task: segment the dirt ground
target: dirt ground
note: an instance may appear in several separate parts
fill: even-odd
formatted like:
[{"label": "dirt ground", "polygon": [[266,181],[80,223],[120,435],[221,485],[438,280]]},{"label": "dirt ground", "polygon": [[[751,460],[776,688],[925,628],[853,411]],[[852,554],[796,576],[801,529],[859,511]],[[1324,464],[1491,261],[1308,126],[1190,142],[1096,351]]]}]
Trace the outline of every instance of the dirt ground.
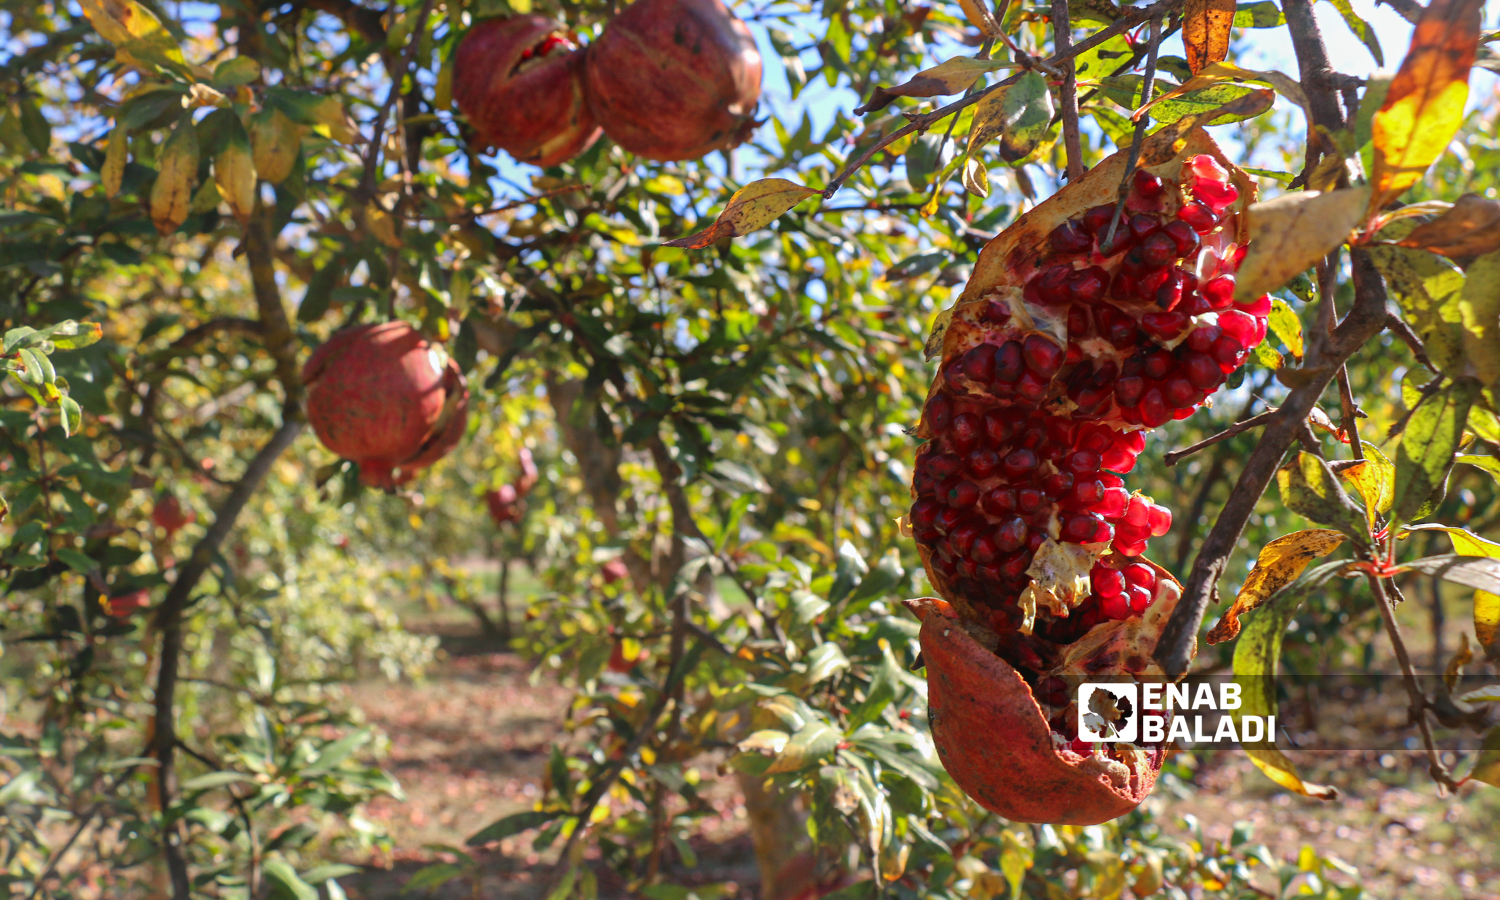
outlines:
[{"label": "dirt ground", "polygon": [[[1415,730],[1405,726],[1405,695],[1326,688],[1320,706],[1321,732],[1291,732],[1299,749],[1288,750],[1305,778],[1339,787],[1340,798],[1324,803],[1283,792],[1257,771],[1239,749],[1227,744],[1201,756],[1183,756],[1192,784],[1167,780],[1151,800],[1171,823],[1195,815],[1210,838],[1226,840],[1237,821],[1255,825],[1254,842],[1264,842],[1278,858],[1291,861],[1307,843],[1360,869],[1369,898],[1500,900],[1500,792],[1480,785],[1467,786],[1456,796],[1441,797],[1429,777]],[[403,889],[412,874],[431,861],[453,858],[436,845],[461,846],[467,836],[502,816],[530,808],[539,791],[550,747],[566,736],[558,732],[570,693],[545,677],[532,687],[527,665],[514,655],[455,647],[422,685],[369,680],[354,687],[351,700],[390,737],[390,756],[383,762],[401,779],[405,800],[380,800],[367,815],[391,831],[397,849],[392,855],[368,860],[362,874],[341,879],[351,897],[367,900],[429,896],[520,900],[540,893],[532,875],[547,871],[529,845],[506,840],[497,852],[481,854],[476,875],[455,880],[436,892]],[[722,815],[707,822],[697,845],[700,859],[689,880],[733,881],[741,898],[755,898],[757,879],[740,800],[731,781],[714,791]],[[603,896],[620,896],[618,887],[601,882]]]}]

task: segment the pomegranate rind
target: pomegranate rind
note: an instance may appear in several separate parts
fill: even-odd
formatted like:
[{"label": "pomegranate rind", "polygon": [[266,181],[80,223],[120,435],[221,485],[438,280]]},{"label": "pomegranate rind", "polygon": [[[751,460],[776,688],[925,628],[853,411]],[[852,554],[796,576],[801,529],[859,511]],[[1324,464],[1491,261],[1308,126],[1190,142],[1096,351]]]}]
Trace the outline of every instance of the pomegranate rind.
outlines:
[{"label": "pomegranate rind", "polygon": [[[958,611],[944,600],[926,599],[907,603],[922,620],[919,639],[926,667],[930,728],[940,760],[957,785],[984,808],[1012,821],[1060,825],[1094,825],[1131,812],[1152,791],[1165,755],[1163,746],[1118,745],[1125,760],[1076,754],[1051,730],[1047,717],[1020,673],[981,641],[993,636],[981,625],[958,617]],[[1161,631],[1181,596],[1181,587],[1165,570],[1153,565],[1159,579],[1152,606],[1140,618],[1102,623],[1068,648],[1060,665],[1047,675],[1064,678],[1073,697],[1082,682],[1164,681],[1160,669],[1148,661]],[[1123,665],[1140,664],[1140,671],[1130,674]]]},{"label": "pomegranate rind", "polygon": [[586,150],[602,134],[585,101],[582,81],[586,52],[580,49],[522,65],[524,54],[563,29],[555,20],[539,15],[524,15],[485,20],[475,25],[461,41],[455,56],[454,100],[486,147],[496,147],[509,153],[518,161],[544,167],[560,164]]},{"label": "pomegranate rind", "polygon": [[657,162],[697,159],[713,150],[733,148],[748,138],[755,125],[753,117],[761,90],[762,60],[749,28],[720,0],[638,0],[614,18],[590,48],[584,71],[585,94],[594,118],[621,148]]},{"label": "pomegranate rind", "polygon": [[353,327],[336,333],[310,356],[301,375],[307,390],[306,415],[320,441],[332,452],[359,463],[363,483],[389,490],[450,451],[463,434],[467,416],[468,389],[454,362],[407,323],[397,321]]}]

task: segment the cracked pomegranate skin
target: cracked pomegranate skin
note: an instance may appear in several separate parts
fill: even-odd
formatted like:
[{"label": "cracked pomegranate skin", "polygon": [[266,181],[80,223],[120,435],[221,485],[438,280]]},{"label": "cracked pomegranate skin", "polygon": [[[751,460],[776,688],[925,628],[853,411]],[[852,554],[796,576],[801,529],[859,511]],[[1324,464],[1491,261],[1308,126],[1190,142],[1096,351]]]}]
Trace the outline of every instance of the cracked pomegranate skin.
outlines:
[{"label": "cracked pomegranate skin", "polygon": [[1253,185],[1200,129],[1173,145],[1169,133],[1147,138],[1115,231],[1115,198],[1128,169],[1126,155],[1119,152],[1026,214],[986,246],[960,299],[934,329],[927,355],[941,357],[916,433],[919,440],[908,525],[940,600],[920,608],[937,749],[954,780],[985,807],[1014,820],[1088,825],[1124,814],[1149,793],[1165,754],[1161,743],[1085,742],[1077,737],[1077,690],[1082,683],[1167,681],[1151,658],[1181,586],[1144,556],[1148,540],[1170,530],[1171,512],[1125,484],[1151,428],[1192,415],[1265,337],[1269,298],[1235,303],[1235,274],[1245,253],[1246,224],[1241,212],[1254,197]]},{"label": "cracked pomegranate skin", "polygon": [[582,79],[586,51],[575,48],[555,20],[537,14],[485,20],[473,26],[461,42],[455,56],[453,98],[484,145],[506,150],[518,161],[548,167],[571,159],[591,146],[602,132],[584,101]]},{"label": "cracked pomegranate skin", "polygon": [[355,327],[336,333],[313,353],[303,369],[302,379],[307,388],[307,417],[320,441],[331,451],[360,465],[360,479],[367,485],[388,489],[410,479],[417,470],[431,465],[452,449],[463,434],[467,416],[468,390],[455,362],[405,322],[396,321]]},{"label": "cracked pomegranate skin", "polygon": [[695,160],[713,150],[733,148],[747,139],[755,124],[753,117],[761,90],[762,60],[748,27],[720,0],[637,0],[612,20],[590,48],[584,70],[585,95],[594,117],[613,141],[630,152],[657,161]]}]

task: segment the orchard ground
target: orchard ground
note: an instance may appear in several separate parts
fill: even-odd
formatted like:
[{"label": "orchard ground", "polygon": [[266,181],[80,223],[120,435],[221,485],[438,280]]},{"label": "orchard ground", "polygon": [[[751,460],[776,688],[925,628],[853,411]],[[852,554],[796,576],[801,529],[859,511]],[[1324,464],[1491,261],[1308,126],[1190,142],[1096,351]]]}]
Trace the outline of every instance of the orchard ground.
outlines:
[{"label": "orchard ground", "polygon": [[[1500,796],[1482,786],[1467,786],[1456,796],[1441,797],[1428,776],[1417,730],[1406,723],[1406,699],[1395,666],[1322,681],[1318,689],[1282,697],[1281,723],[1298,747],[1283,745],[1306,779],[1336,786],[1342,795],[1333,802],[1317,802],[1283,791],[1259,773],[1236,745],[1212,744],[1178,754],[1150,801],[1186,836],[1188,817],[1196,817],[1209,840],[1226,841],[1249,824],[1252,843],[1264,843],[1279,860],[1295,863],[1305,844],[1357,867],[1369,898],[1500,900],[1500,858],[1494,851]],[[369,900],[403,897],[539,898],[553,855],[533,852],[531,831],[475,852],[480,871],[430,892],[405,890],[412,875],[433,861],[456,859],[438,845],[463,848],[465,838],[502,816],[531,808],[541,789],[550,748],[569,739],[563,728],[571,692],[544,673],[534,679],[529,661],[479,639],[471,617],[460,608],[407,608],[408,627],[440,636],[444,650],[424,683],[392,682],[374,676],[351,686],[350,701],[391,739],[385,765],[402,782],[405,800],[378,800],[365,813],[391,832],[393,853],[348,861],[365,867],[361,874],[341,879],[352,897]],[[725,884],[735,889],[728,897],[757,898],[757,876],[742,797],[733,779],[716,773],[717,759],[704,758],[694,762],[716,814],[702,819],[691,842],[697,865],[688,867],[680,853],[668,852],[671,879],[678,884]],[[1432,634],[1426,609],[1409,603],[1400,613],[1419,659],[1430,659]],[[628,897],[600,864],[601,895]],[[1465,622],[1450,614],[1444,636],[1450,652]],[[1442,731],[1444,747],[1473,751]],[[1258,882],[1274,891],[1274,875],[1262,870]],[[1389,646],[1379,646],[1376,660],[1390,660]],[[524,608],[525,596],[513,597],[512,610]],[[1334,872],[1334,882],[1353,883]]]}]

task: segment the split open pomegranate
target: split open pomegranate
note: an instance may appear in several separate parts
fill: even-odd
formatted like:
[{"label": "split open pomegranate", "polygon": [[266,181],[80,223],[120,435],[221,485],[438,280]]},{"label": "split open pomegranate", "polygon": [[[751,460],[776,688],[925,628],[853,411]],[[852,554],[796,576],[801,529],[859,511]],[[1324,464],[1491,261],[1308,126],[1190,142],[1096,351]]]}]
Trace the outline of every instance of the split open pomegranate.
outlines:
[{"label": "split open pomegranate", "polygon": [[972,278],[930,351],[940,345],[941,361],[919,424],[909,524],[935,589],[945,598],[940,616],[927,615],[922,631],[935,739],[941,756],[958,784],[990,810],[1019,821],[1089,824],[1122,814],[1148,793],[1164,756],[1161,744],[1078,742],[1075,697],[1081,682],[1165,681],[1149,657],[1181,589],[1169,574],[1144,558],[1147,541],[1170,530],[1171,511],[1125,485],[1145,445],[1143,431],[1193,414],[1265,336],[1270,299],[1234,304],[1234,276],[1246,249],[1242,209],[1253,199],[1254,187],[1201,130],[1194,130],[1176,155],[1149,138],[1142,158],[1163,161],[1134,171],[1124,211],[1115,224],[1117,189],[1127,172],[1125,153],[1116,154],[1022,217],[984,249]]},{"label": "split open pomegranate", "polygon": [[455,59],[453,97],[484,145],[503,149],[519,161],[545,167],[562,163],[587,149],[602,133],[585,104],[581,79],[585,54],[555,20],[539,15],[524,15],[485,20],[475,25],[460,42]]}]

